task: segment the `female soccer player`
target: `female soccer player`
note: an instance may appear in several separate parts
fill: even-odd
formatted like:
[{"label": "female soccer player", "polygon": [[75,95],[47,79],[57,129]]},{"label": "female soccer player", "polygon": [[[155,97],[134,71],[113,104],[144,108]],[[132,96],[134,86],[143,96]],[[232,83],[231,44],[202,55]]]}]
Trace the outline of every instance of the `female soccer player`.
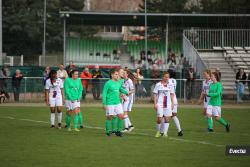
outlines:
[{"label": "female soccer player", "polygon": [[103,107],[106,112],[106,120],[105,125],[106,133],[109,137],[111,134],[111,121],[113,116],[118,116],[117,127],[118,127],[116,132],[115,133],[116,135],[121,137],[122,136],[122,132],[121,132],[123,125],[123,111],[120,98],[120,93],[127,95],[128,93],[125,89],[124,90],[119,82],[119,77],[118,70],[112,70],[111,73],[111,79],[105,83],[102,94],[102,99]]},{"label": "female soccer player", "polygon": [[134,128],[134,127],[131,122],[129,118],[128,113],[131,112],[134,99],[134,89],[135,91],[134,85],[132,79],[131,79],[128,77],[130,72],[127,70],[125,70],[124,73],[124,79],[123,88],[129,92],[131,92],[131,94],[127,96],[125,95],[124,94],[123,103],[124,119],[124,126],[125,128],[123,132],[131,132]]},{"label": "female soccer player", "polygon": [[[156,120],[157,126],[156,125],[157,132],[155,136],[156,137],[160,137],[161,135],[160,131],[164,132],[163,133],[163,137],[167,137],[167,134],[169,126],[169,122],[171,118],[172,114],[172,111],[174,107],[174,90],[173,86],[168,83],[169,78],[169,74],[168,72],[164,72],[163,76],[162,81],[158,82],[155,86],[154,91],[153,89],[154,97],[154,107],[156,111],[157,117],[157,122]],[[162,131],[161,129],[161,122],[163,118],[165,121]]]},{"label": "female soccer player", "polygon": [[178,136],[183,136],[183,134],[180,124],[180,122],[177,116],[177,111],[178,103],[176,95],[176,91],[177,83],[175,79],[173,78],[175,78],[175,74],[172,70],[170,74],[169,84],[173,86],[174,90],[174,107],[172,111],[172,117],[171,117],[173,120],[176,126],[178,132]]},{"label": "female soccer player", "polygon": [[204,95],[205,92],[207,94],[209,90],[210,84],[212,83],[211,76],[211,71],[208,69],[204,71],[203,74],[204,81],[202,83],[202,91],[200,95],[199,102],[199,104],[201,104],[203,100],[203,115],[206,117],[207,106],[209,101],[210,97]]},{"label": "female soccer player", "polygon": [[46,104],[50,107],[51,114],[50,115],[51,128],[54,128],[55,126],[55,112],[57,109],[58,117],[58,128],[61,129],[62,112],[62,108],[64,99],[63,84],[61,79],[59,78],[57,78],[57,73],[55,70],[51,70],[49,74],[49,78],[46,80],[45,85],[45,100]]},{"label": "female soccer player", "polygon": [[213,132],[212,116],[214,116],[217,121],[224,126],[225,126],[227,132],[231,131],[230,130],[230,124],[225,121],[221,116],[221,101],[222,91],[222,87],[218,73],[214,72],[213,72],[211,76],[212,84],[210,84],[209,92],[207,93],[203,92],[204,96],[206,96],[206,95],[211,98],[210,99],[208,103],[207,110],[206,115],[207,113],[208,130],[209,132]]},{"label": "female soccer player", "polygon": [[73,111],[74,115],[74,130],[76,131],[80,131],[77,128],[79,118],[80,106],[80,101],[82,93],[83,88],[82,87],[81,81],[78,77],[78,71],[76,70],[72,70],[70,73],[69,77],[65,79],[64,83],[64,87],[65,99],[66,99],[65,103],[67,112],[66,113],[66,122],[68,130],[69,131],[71,131],[70,125],[71,121],[71,114]]}]

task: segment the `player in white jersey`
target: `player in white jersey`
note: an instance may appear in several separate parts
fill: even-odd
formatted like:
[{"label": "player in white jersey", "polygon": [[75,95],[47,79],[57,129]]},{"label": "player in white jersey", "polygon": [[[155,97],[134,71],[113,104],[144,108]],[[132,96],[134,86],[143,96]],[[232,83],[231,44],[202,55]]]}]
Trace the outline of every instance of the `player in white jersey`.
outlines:
[{"label": "player in white jersey", "polygon": [[199,102],[200,105],[203,101],[203,114],[206,118],[206,113],[207,107],[210,97],[203,95],[206,94],[207,94],[209,90],[210,85],[212,82],[211,78],[210,80],[211,76],[211,71],[208,69],[204,71],[203,74],[204,81],[202,83],[202,91],[200,95]]},{"label": "player in white jersey", "polygon": [[[173,86],[168,83],[169,78],[170,76],[168,72],[164,72],[162,80],[156,84],[154,90],[153,89],[154,97],[154,107],[157,113],[157,122],[156,120],[157,126],[156,125],[157,132],[155,136],[156,137],[160,137],[161,135],[161,131],[163,132],[163,136],[167,138],[167,134],[169,126],[169,122],[171,118],[172,114],[172,111],[174,107],[174,90]],[[164,125],[161,130],[161,122],[163,118],[165,120]]]},{"label": "player in white jersey", "polygon": [[124,79],[123,88],[129,92],[131,92],[131,94],[123,96],[123,103],[124,119],[124,128],[123,132],[131,132],[134,128],[134,126],[132,124],[128,115],[129,112],[131,112],[134,99],[134,92],[135,88],[132,79],[129,78],[129,73],[131,73],[127,70],[125,70],[124,73]]},{"label": "player in white jersey", "polygon": [[58,128],[61,129],[62,113],[62,108],[64,99],[63,84],[61,79],[59,78],[57,78],[57,73],[55,70],[51,70],[49,74],[49,78],[46,80],[45,89],[45,100],[46,104],[50,107],[51,115],[50,113],[50,118],[51,128],[54,128],[55,126],[55,112],[57,109],[58,117]]},{"label": "player in white jersey", "polygon": [[176,126],[178,132],[178,136],[183,136],[183,134],[180,124],[180,122],[177,116],[177,111],[178,103],[176,95],[176,91],[177,83],[175,79],[174,80],[175,74],[172,70],[172,72],[170,72],[170,78],[168,82],[174,89],[174,107],[172,111],[172,118]]}]

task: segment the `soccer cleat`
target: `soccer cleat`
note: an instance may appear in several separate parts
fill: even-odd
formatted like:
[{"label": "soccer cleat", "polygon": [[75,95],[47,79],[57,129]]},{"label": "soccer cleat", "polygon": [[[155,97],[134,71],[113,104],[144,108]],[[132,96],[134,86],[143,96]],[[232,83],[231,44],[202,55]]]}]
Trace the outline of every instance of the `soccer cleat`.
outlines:
[{"label": "soccer cleat", "polygon": [[130,126],[129,127],[129,132],[131,132],[134,128],[134,126],[132,125]]},{"label": "soccer cleat", "polygon": [[230,124],[227,124],[226,127],[226,131],[229,132],[230,132]]},{"label": "soccer cleat", "polygon": [[112,134],[116,134],[117,131],[111,131],[113,132],[109,132]]},{"label": "soccer cleat", "polygon": [[55,128],[55,126],[53,125],[51,125],[50,128]]},{"label": "soccer cleat", "polygon": [[212,129],[208,129],[208,132],[214,132],[214,130]]},{"label": "soccer cleat", "polygon": [[181,130],[179,133],[178,131],[178,136],[183,136],[183,134]]},{"label": "soccer cleat", "polygon": [[71,131],[71,128],[66,129],[69,131]]},{"label": "soccer cleat", "polygon": [[157,138],[158,138],[162,135],[161,134],[158,130],[155,136]]},{"label": "soccer cleat", "polygon": [[74,128],[74,131],[79,132],[80,130],[76,128]]},{"label": "soccer cleat", "polygon": [[61,123],[58,123],[58,129],[61,129]]},{"label": "soccer cleat", "polygon": [[128,130],[130,129],[126,128],[121,132],[126,133],[130,131]]},{"label": "soccer cleat", "polygon": [[64,128],[67,128],[69,126],[65,125]]},{"label": "soccer cleat", "polygon": [[119,131],[118,130],[115,134],[117,135],[115,136],[122,137],[123,137],[123,133]]},{"label": "soccer cleat", "polygon": [[169,136],[165,133],[164,132],[162,136],[166,138]]},{"label": "soccer cleat", "polygon": [[80,125],[80,129],[83,129],[83,125]]},{"label": "soccer cleat", "polygon": [[106,134],[107,136],[111,136],[112,132],[107,132]]}]

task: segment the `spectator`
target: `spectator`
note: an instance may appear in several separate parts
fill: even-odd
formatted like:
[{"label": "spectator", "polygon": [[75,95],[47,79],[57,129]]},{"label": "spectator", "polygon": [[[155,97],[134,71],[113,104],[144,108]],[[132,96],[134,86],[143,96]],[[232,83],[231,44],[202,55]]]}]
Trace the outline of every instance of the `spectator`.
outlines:
[{"label": "spectator", "polygon": [[12,85],[14,96],[14,101],[17,102],[19,101],[19,96],[20,90],[21,80],[23,79],[23,75],[22,75],[20,70],[17,69],[15,73],[12,78]]},{"label": "spectator", "polygon": [[139,97],[143,97],[146,92],[146,89],[143,87],[142,82],[142,81],[144,78],[140,69],[141,68],[137,68],[134,74],[134,75],[136,79],[135,85],[136,91],[136,96]]},{"label": "spectator", "polygon": [[93,77],[92,84],[93,87],[92,88],[93,97],[95,100],[99,100],[100,99],[100,95],[101,87],[100,78],[104,78],[103,77],[100,70],[99,69],[99,65],[95,65],[95,69],[92,74],[92,79]]},{"label": "spectator", "polygon": [[10,73],[7,66],[5,64],[2,69],[0,71],[0,91],[6,91],[7,85],[5,81],[6,81],[7,77],[9,77]]},{"label": "spectator", "polygon": [[217,73],[218,73],[219,78],[221,81],[221,75],[220,68],[217,67],[215,71]]},{"label": "spectator", "polygon": [[45,86],[46,81],[49,77],[49,75],[50,71],[51,71],[49,66],[47,66],[44,71],[43,74],[43,85]]},{"label": "spectator", "polygon": [[63,65],[61,64],[58,65],[59,70],[57,72],[57,77],[61,79],[63,82],[68,76],[67,71],[65,70]]},{"label": "spectator", "polygon": [[245,73],[243,68],[240,68],[236,75],[236,83],[237,99],[237,103],[242,102],[242,98],[244,94],[244,86],[246,82],[245,80],[247,79],[246,73]]},{"label": "spectator", "polygon": [[185,77],[187,80],[186,84],[187,92],[187,99],[190,100],[191,100],[192,96],[194,81],[195,78],[194,73],[194,69],[190,67],[187,71],[185,75]]},{"label": "spectator", "polygon": [[73,62],[74,61],[70,61],[69,65],[66,67],[66,70],[68,74],[69,75],[71,71],[75,69],[76,68]]},{"label": "spectator", "polygon": [[88,80],[92,78],[91,72],[90,74],[89,70],[90,69],[86,67],[82,73],[80,75],[81,80],[83,88],[82,97],[83,101],[85,99],[86,95],[88,92],[88,87],[90,80]]}]

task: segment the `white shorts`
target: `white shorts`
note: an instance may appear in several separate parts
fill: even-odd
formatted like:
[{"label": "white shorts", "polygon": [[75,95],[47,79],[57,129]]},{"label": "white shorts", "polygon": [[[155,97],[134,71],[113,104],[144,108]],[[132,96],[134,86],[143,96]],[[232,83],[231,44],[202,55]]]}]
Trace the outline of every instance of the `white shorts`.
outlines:
[{"label": "white shorts", "polygon": [[77,109],[75,108],[80,108],[80,101],[74,101],[66,100],[65,102],[65,106],[67,111]]},{"label": "white shorts", "polygon": [[174,109],[173,107],[172,113],[177,113],[177,111],[178,105],[176,104],[174,104]]},{"label": "white shorts", "polygon": [[221,116],[221,107],[219,106],[214,106],[208,105],[207,108],[207,112],[206,113],[213,116],[218,117],[216,116]]},{"label": "white shorts", "polygon": [[106,108],[106,116],[115,116],[119,114],[123,114],[123,109],[121,104],[116,104],[118,105],[107,105]]},{"label": "white shorts", "polygon": [[133,103],[133,98],[131,97],[127,97],[127,99],[124,103],[123,101],[122,107],[123,105],[123,111],[126,111],[131,112]]},{"label": "white shorts", "polygon": [[172,116],[172,112],[170,108],[157,107],[157,117],[164,117],[162,116],[171,117]]},{"label": "white shorts", "polygon": [[56,98],[50,97],[49,98],[49,103],[50,107],[56,107],[63,106],[62,97],[63,96],[57,96]]}]

